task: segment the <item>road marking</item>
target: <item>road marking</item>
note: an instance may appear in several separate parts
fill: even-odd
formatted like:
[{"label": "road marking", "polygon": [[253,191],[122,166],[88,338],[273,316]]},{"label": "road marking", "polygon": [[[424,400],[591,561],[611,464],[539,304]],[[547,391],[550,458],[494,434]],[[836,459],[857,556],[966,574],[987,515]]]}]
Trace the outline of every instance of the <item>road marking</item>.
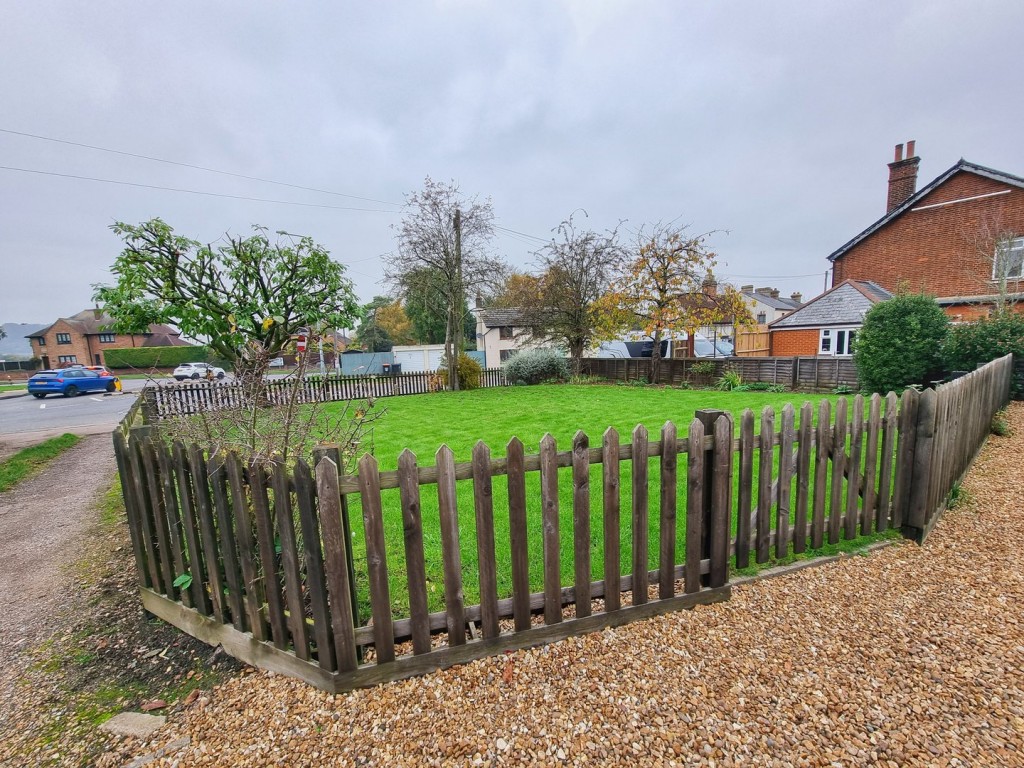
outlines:
[{"label": "road marking", "polygon": [[44,409],[46,408],[46,404],[44,403],[39,405],[40,409]]},{"label": "road marking", "polygon": [[99,402],[103,402],[102,398],[93,397],[89,398],[93,401]]}]

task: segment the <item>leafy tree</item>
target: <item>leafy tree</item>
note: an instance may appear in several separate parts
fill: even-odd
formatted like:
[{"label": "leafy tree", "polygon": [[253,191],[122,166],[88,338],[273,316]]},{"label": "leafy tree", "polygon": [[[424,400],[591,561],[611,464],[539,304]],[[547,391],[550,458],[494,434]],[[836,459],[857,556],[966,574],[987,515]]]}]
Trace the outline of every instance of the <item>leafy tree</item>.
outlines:
[{"label": "leafy tree", "polygon": [[519,309],[524,307],[536,305],[543,288],[543,281],[541,277],[519,272],[512,272],[505,277],[502,284],[497,288],[493,297],[488,303],[488,307],[511,309]]},{"label": "leafy tree", "polygon": [[[447,327],[447,310],[444,306],[442,294],[433,290],[433,281],[429,275],[423,274],[415,277],[410,286],[404,294],[404,308],[412,326],[412,334],[415,342],[421,344],[436,344],[445,342]],[[475,319],[470,311],[468,302],[464,300],[461,311],[463,339],[475,339]],[[476,345],[463,341],[463,349],[473,349]]]},{"label": "leafy tree", "polygon": [[217,355],[231,361],[242,381],[260,377],[268,361],[278,355],[292,335],[304,327],[349,327],[360,314],[351,283],[344,275],[345,267],[331,259],[328,251],[310,238],[289,236],[280,232],[277,242],[271,242],[264,227],[253,227],[253,234],[245,238],[228,236],[226,243],[214,247],[177,235],[170,226],[158,218],[134,226],[119,221],[110,228],[124,240],[125,246],[111,268],[116,285],[95,285],[95,298],[114,319],[114,330],[121,333],[143,332],[151,323],[169,323],[179,328],[184,335],[205,340]]},{"label": "leafy tree", "polygon": [[387,331],[377,321],[367,320],[360,327],[357,332],[356,340],[357,344],[369,352],[387,352],[391,350],[393,345],[393,341]]},{"label": "leafy tree", "polygon": [[922,294],[899,293],[893,298],[875,305],[866,313],[863,326],[857,334],[854,349],[854,359],[861,384],[868,391],[882,393],[901,390],[912,385],[924,385],[941,375],[943,368],[942,349],[949,331],[948,318],[932,297]]},{"label": "leafy tree", "polygon": [[706,246],[707,234],[692,236],[684,225],[660,223],[638,231],[634,248],[620,259],[609,292],[601,299],[602,317],[611,335],[637,328],[653,339],[652,366],[652,381],[658,382],[661,356],[661,342],[667,335],[686,331],[691,341],[698,328],[734,318],[738,324],[750,324],[753,320],[743,296],[729,285],[719,290],[712,272],[717,263],[717,255]]},{"label": "leafy tree", "polygon": [[375,317],[377,324],[387,332],[393,343],[401,345],[413,344],[414,340],[412,333],[412,324],[404,309],[400,300],[395,300],[378,308]]},{"label": "leafy tree", "polygon": [[574,376],[580,374],[583,353],[595,340],[602,338],[598,303],[610,286],[613,268],[621,252],[615,229],[602,234],[589,230],[577,230],[573,218],[574,214],[556,228],[556,237],[535,256],[541,275],[537,280],[535,289],[530,289],[528,280],[518,281],[523,290],[518,291],[515,298],[530,324],[524,333],[537,344],[552,344],[569,351]]},{"label": "leafy tree", "polygon": [[414,296],[426,313],[443,320],[445,331],[444,340],[452,389],[458,389],[457,356],[452,352],[463,348],[468,307],[466,299],[468,290],[479,290],[506,268],[501,261],[488,255],[487,248],[493,233],[493,211],[489,200],[464,199],[455,183],[435,183],[428,176],[422,190],[407,194],[405,216],[396,229],[397,250],[386,259],[385,278],[405,298],[408,307]]}]

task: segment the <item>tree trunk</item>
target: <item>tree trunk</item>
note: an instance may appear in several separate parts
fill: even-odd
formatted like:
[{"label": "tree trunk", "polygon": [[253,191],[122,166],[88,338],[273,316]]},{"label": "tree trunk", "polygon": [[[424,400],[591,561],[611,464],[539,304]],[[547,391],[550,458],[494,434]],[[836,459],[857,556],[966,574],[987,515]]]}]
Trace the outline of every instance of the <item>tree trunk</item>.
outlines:
[{"label": "tree trunk", "polygon": [[655,330],[653,338],[653,343],[651,369],[651,384],[658,383],[660,371],[661,355],[661,343],[662,331],[660,328]]},{"label": "tree trunk", "polygon": [[579,342],[570,343],[570,353],[572,373],[573,377],[578,377],[581,375],[582,367],[583,344]]}]

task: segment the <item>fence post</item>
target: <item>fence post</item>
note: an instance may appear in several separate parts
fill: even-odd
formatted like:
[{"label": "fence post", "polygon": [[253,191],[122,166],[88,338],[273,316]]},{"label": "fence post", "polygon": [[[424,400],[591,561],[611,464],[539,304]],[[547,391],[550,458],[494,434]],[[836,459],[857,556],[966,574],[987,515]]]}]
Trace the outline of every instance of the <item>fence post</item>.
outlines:
[{"label": "fence post", "polygon": [[910,492],[906,518],[903,522],[902,529],[903,536],[921,543],[925,537],[928,521],[934,510],[929,509],[931,493],[931,479],[933,468],[933,449],[935,436],[937,395],[936,390],[927,390],[919,397],[913,453],[912,472],[909,487]]},{"label": "fence post", "polygon": [[[715,459],[714,446],[705,450],[703,486],[705,490],[703,498],[701,532],[701,560],[712,559],[712,533],[714,501],[712,490],[715,486]],[[719,409],[700,409],[695,412],[695,418],[703,424],[705,436],[713,436],[715,432],[715,424],[719,417],[725,415],[731,421],[732,416]],[[709,586],[711,582],[711,573],[700,576],[702,586]],[[688,450],[693,450],[694,446],[690,446]]]},{"label": "fence post", "polygon": [[144,424],[153,424],[157,419],[156,396],[155,388],[147,384],[143,389],[141,395],[142,400],[141,405],[141,413]]},{"label": "fence post", "polygon": [[[360,626],[361,619],[359,613],[353,553],[352,530],[346,494],[340,494],[340,505],[341,523],[344,536],[352,613],[355,626]],[[322,444],[313,449],[313,461],[314,473],[316,467],[323,458],[328,458],[335,464],[340,474],[344,472],[344,465],[342,461],[340,446],[335,444]],[[358,650],[359,660],[362,661],[362,646]]]}]

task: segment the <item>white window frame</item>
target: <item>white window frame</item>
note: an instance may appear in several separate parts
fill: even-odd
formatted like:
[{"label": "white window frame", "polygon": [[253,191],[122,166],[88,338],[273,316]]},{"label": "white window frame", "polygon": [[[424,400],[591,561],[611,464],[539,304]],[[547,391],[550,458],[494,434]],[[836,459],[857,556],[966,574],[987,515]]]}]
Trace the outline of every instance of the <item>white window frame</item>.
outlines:
[{"label": "white window frame", "polygon": [[[819,329],[819,356],[850,357],[853,353],[853,343],[861,326],[849,326],[845,327],[835,327]],[[826,338],[829,342],[829,349],[824,348]]]},{"label": "white window frame", "polygon": [[[1019,280],[1024,279],[1024,236],[1005,240],[997,246],[993,262],[993,270],[992,279],[997,282],[1005,280]],[[1016,270],[1012,273],[1007,270],[1005,274],[1001,274],[1005,264],[1012,262],[1016,261]]]}]

